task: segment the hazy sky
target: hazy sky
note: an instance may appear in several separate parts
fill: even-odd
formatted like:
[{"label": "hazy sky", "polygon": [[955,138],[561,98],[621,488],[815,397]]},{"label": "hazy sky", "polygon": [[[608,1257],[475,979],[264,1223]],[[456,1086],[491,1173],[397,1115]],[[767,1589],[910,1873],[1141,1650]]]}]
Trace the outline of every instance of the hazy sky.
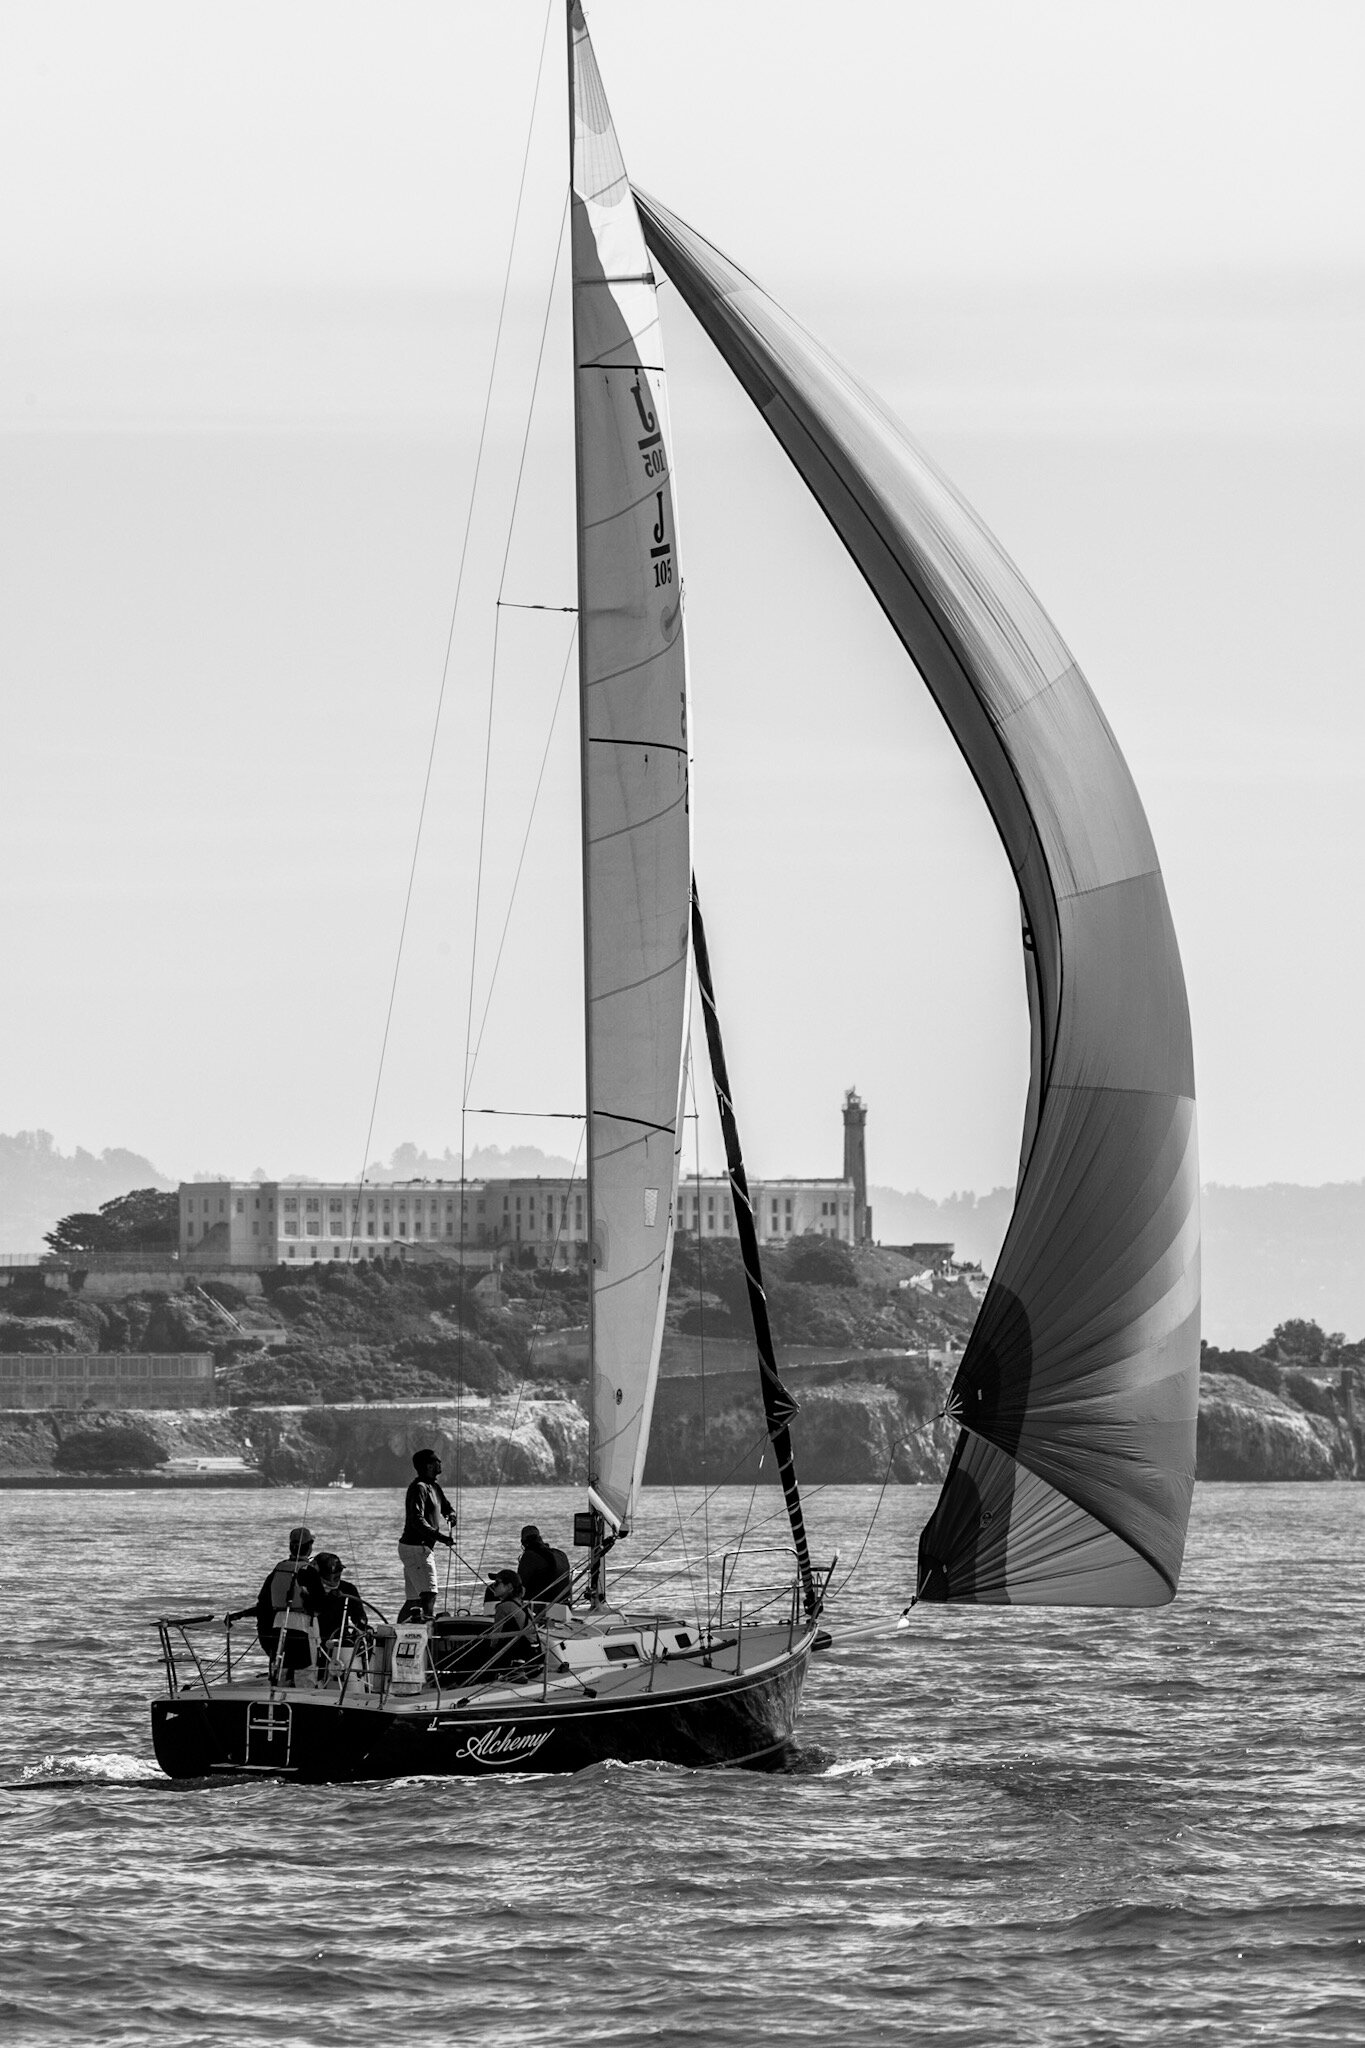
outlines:
[{"label": "hazy sky", "polygon": [[[0,16],[0,678],[0,1127],[146,1151],[167,1171],[355,1172],[365,1144],[545,14],[542,6],[11,5]],[[877,386],[996,528],[1084,666],[1131,763],[1161,850],[1191,988],[1206,1179],[1314,1181],[1365,1175],[1365,739],[1359,625],[1365,268],[1359,98],[1365,14],[1358,6],[717,4],[600,0],[588,13],[631,174],[740,261]],[[1015,901],[991,824],[922,687],[812,503],[671,292],[664,290],[693,673],[697,856],[745,1136],[756,1173],[837,1173],[842,1089],[863,1091],[872,1178],[936,1193],[1013,1178],[1027,1055]],[[563,25],[555,5],[479,498],[371,1152],[458,1144],[494,599],[563,201]],[[563,616],[520,614],[501,631],[474,1015],[477,1036],[543,750],[548,762],[469,1099],[475,1107],[576,1110],[582,1099],[572,681],[550,728],[570,637]],[[512,598],[573,602],[567,310],[559,278],[506,579]],[[475,1119],[469,1140],[574,1149],[572,1124]]]}]

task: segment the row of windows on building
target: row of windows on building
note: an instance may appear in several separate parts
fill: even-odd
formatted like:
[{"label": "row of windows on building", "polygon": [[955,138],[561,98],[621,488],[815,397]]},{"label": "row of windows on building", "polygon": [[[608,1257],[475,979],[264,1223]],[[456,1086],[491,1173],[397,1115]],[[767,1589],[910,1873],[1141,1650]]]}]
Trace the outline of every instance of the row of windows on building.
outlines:
[{"label": "row of windows on building", "polygon": [[[784,1235],[793,1233],[793,1197],[770,1197],[768,1235]],[[716,1230],[717,1197],[709,1193],[705,1198],[705,1211],[702,1210],[702,1198],[695,1194],[690,1197],[693,1233]],[[732,1229],[732,1214],[730,1200],[721,1197],[720,1230],[722,1234]],[[841,1210],[840,1202],[826,1199],[820,1206],[821,1217],[827,1220],[839,1218]],[[680,1222],[685,1225],[688,1197],[684,1193],[680,1206]],[[848,1221],[851,1206],[846,1201],[842,1205],[842,1220]],[[756,1212],[755,1220],[761,1225],[761,1216]]]},{"label": "row of windows on building", "polygon": [[[281,1201],[283,1235],[341,1238],[348,1236],[385,1237],[455,1236],[456,1201],[448,1197],[443,1204],[435,1197],[428,1199],[424,1216],[422,1198],[412,1198],[410,1219],[408,1197],[366,1197],[363,1230],[358,1199],[350,1199],[348,1224],[346,1200],[339,1196],[283,1196]],[[569,1227],[569,1197],[522,1195],[502,1197],[502,1212],[507,1225],[521,1235],[522,1225],[551,1232]],[[573,1198],[574,1227],[581,1236],[584,1226],[584,1197],[580,1194]],[[472,1200],[466,1197],[458,1204],[462,1225],[469,1227]],[[473,1217],[485,1219],[488,1205],[482,1196],[472,1199]],[[245,1216],[245,1198],[238,1196],[233,1203],[236,1215]],[[196,1221],[187,1214],[186,1235],[192,1239],[196,1234]],[[216,1225],[201,1218],[200,1233],[205,1235]],[[260,1221],[252,1220],[251,1235],[260,1236]],[[205,1217],[210,1211],[209,1198],[203,1197]],[[194,1208],[194,1197],[187,1198],[187,1211]],[[556,1199],[559,1211],[557,1226],[555,1216]],[[225,1197],[217,1205],[225,1210]]]},{"label": "row of windows on building", "polygon": [[213,1377],[213,1359],[207,1354],[178,1354],[121,1356],[103,1355],[93,1358],[55,1354],[38,1356],[13,1354],[0,1358],[0,1382],[36,1381],[43,1382],[50,1380],[100,1383],[117,1380],[176,1379],[204,1379]]}]

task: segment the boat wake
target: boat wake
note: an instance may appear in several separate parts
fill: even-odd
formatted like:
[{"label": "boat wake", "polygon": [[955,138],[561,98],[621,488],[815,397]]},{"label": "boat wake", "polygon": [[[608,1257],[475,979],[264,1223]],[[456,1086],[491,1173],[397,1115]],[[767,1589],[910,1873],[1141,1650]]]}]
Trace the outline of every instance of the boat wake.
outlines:
[{"label": "boat wake", "polygon": [[105,1785],[116,1786],[163,1782],[162,1774],[153,1761],[120,1752],[88,1752],[73,1754],[48,1754],[39,1762],[25,1766],[18,1778],[7,1782],[5,1789],[42,1789],[81,1785]]},{"label": "boat wake", "polygon": [[905,1752],[894,1751],[879,1757],[829,1759],[827,1753],[821,1753],[819,1762],[815,1767],[817,1774],[826,1778],[871,1778],[908,1773],[920,1769],[922,1760]]}]

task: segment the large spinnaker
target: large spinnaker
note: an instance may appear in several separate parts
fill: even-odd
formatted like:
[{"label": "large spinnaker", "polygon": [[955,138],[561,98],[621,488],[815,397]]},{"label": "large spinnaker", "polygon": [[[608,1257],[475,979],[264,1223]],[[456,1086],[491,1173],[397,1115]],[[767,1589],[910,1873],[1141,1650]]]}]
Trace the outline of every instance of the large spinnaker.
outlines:
[{"label": "large spinnaker", "polygon": [[948,1411],[964,1428],[937,1508],[921,1539],[917,1591],[922,1599],[1015,1603],[1160,1604],[1177,1586],[1194,1477],[1199,1341],[1199,1215],[1193,1064],[1184,981],[1162,878],[1141,802],[1104,716],[1060,636],[995,538],[884,406],[728,259],[664,208],[636,193],[648,244],[829,517],[936,700],[981,789],[1008,854],[1021,896],[1033,1037],[1032,1075],[1015,1209],[991,1284],[949,1396]]},{"label": "large spinnaker", "polygon": [[629,1523],[644,1465],[666,1305],[680,1151],[682,1076],[688,1026],[691,858],[687,742],[687,690],[666,387],[654,279],[581,8],[570,7],[571,189],[582,765],[589,1201],[592,1244],[590,1478],[617,1521]]}]

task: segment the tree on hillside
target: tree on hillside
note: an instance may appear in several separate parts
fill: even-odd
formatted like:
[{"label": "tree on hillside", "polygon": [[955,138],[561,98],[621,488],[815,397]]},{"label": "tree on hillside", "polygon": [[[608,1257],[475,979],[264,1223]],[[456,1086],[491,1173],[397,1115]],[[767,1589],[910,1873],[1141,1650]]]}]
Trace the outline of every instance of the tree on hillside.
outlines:
[{"label": "tree on hillside", "polygon": [[1343,1333],[1325,1333],[1315,1320],[1296,1318],[1277,1324],[1269,1342],[1261,1347],[1262,1354],[1275,1357],[1279,1362],[1299,1366],[1320,1366],[1333,1363],[1345,1344]]},{"label": "tree on hillside", "polygon": [[96,1213],[76,1212],[62,1218],[44,1238],[53,1253],[65,1257],[142,1251],[153,1252],[175,1251],[179,1240],[179,1195],[144,1187],[104,1203]]}]

